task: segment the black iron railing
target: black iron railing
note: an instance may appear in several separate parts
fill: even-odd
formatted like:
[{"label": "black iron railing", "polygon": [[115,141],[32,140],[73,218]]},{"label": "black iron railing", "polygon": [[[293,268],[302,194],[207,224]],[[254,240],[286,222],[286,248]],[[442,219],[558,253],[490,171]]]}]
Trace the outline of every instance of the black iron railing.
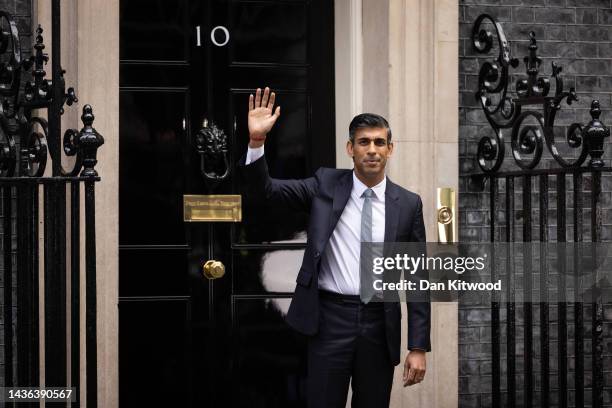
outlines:
[{"label": "black iron railing", "polygon": [[[88,407],[97,407],[96,285],[95,184],[100,179],[95,169],[97,148],[105,142],[92,126],[94,118],[91,106],[84,105],[82,112],[83,129],[68,129],[61,136],[63,108],[78,102],[74,89],[66,89],[60,57],[60,0],[52,0],[52,47],[51,79],[47,78],[45,68],[49,59],[45,51],[42,27],[38,27],[32,56],[26,59],[22,57],[19,33],[11,15],[0,11],[0,194],[2,198],[4,281],[3,319],[4,323],[4,387],[40,387],[40,369],[44,370],[45,387],[77,387],[76,399],[71,406],[79,406],[81,360],[79,312],[85,306],[86,401]],[[85,305],[79,295],[81,248],[85,255]],[[39,284],[44,284],[44,333],[40,333],[41,327]],[[65,155],[74,157],[74,165],[69,170],[62,167],[62,149]],[[84,188],[84,223],[80,219],[81,193]],[[51,160],[52,176],[44,177],[48,156]],[[39,355],[39,337],[44,341],[44,362]],[[39,245],[39,227],[42,218],[43,247]],[[70,379],[67,364],[68,352],[71,356]],[[81,228],[85,232],[85,243],[81,242]],[[47,110],[47,120],[39,115]],[[14,207],[16,222],[12,223]],[[69,325],[71,337],[67,338]]]},{"label": "black iron railing", "polygon": [[[517,378],[523,379],[524,406],[535,406],[535,379],[534,360],[539,359],[540,390],[538,390],[540,406],[545,407],[551,406],[551,389],[556,388],[560,407],[568,406],[568,390],[575,390],[575,407],[585,406],[585,340],[583,336],[585,327],[583,302],[557,302],[557,374],[551,377],[551,337],[550,304],[545,297],[552,277],[548,274],[547,257],[539,255],[540,303],[523,302],[523,319],[519,320],[511,297],[517,285],[511,280],[508,284],[508,303],[492,303],[492,386],[493,406],[501,406],[501,348],[502,344],[500,310],[506,308],[506,373],[507,407],[515,406],[517,398]],[[612,174],[612,168],[595,168],[563,169],[535,174],[525,171],[487,175],[490,214],[504,212],[504,225],[498,225],[493,216],[490,226],[491,242],[507,241],[514,242],[521,240],[518,236],[515,216],[519,211],[522,217],[522,242],[531,242],[533,216],[531,202],[533,193],[538,196],[539,221],[536,230],[540,242],[549,242],[549,194],[556,194],[556,242],[566,242],[568,233],[573,233],[573,242],[582,242],[586,227],[590,227],[591,242],[600,241],[602,220],[601,199],[601,174]],[[592,394],[594,407],[603,407],[603,386],[604,382],[603,363],[603,311],[601,302],[592,302],[592,354]],[[516,366],[517,347],[516,342],[517,324],[524,327],[523,371],[518,373]],[[573,229],[568,228],[565,214],[568,209],[566,188],[571,178],[573,204],[572,211]],[[522,289],[526,295],[533,292],[529,263],[526,263]],[[539,308],[539,357],[534,348],[534,311]],[[568,384],[567,379],[569,355],[574,353],[574,384]],[[584,177],[590,178],[592,189],[590,203],[584,204]],[[564,263],[560,262],[555,286],[566,287],[565,276]],[[574,333],[573,338],[568,337],[568,316],[573,317]],[[590,226],[584,226],[583,215],[585,210],[592,212]],[[512,254],[507,254],[506,272],[512,271]],[[522,206],[515,205],[515,193],[522,193]],[[581,274],[579,267],[574,265],[574,280]],[[568,350],[568,340],[574,340],[574,350]],[[557,188],[552,191],[548,188],[552,179]],[[535,192],[531,185],[536,183],[538,187]],[[533,259],[526,253],[525,260]],[[578,287],[578,281],[572,285]],[[550,387],[556,382],[557,387]]]},{"label": "black iron railing", "polygon": [[[491,16],[484,14],[477,18],[472,33],[474,48],[478,53],[487,54],[497,46],[497,59],[481,65],[476,96],[493,131],[493,135],[481,138],[478,147],[478,161],[483,173],[471,176],[471,182],[484,189],[488,183],[491,242],[534,241],[533,230],[539,231],[537,238],[542,242],[549,242],[549,194],[556,194],[556,242],[566,242],[569,229],[565,218],[568,207],[566,186],[571,178],[573,205],[573,242],[582,242],[585,234],[583,211],[591,210],[590,237],[592,242],[600,242],[602,225],[601,188],[602,175],[612,174],[612,168],[605,167],[602,159],[604,142],[610,131],[598,120],[601,113],[598,100],[592,102],[590,111],[592,119],[587,125],[573,123],[567,129],[564,148],[575,153],[572,158],[563,157],[561,148],[555,140],[555,118],[563,102],[570,104],[578,99],[574,89],[564,90],[560,66],[551,63],[555,94],[550,96],[551,80],[539,76],[541,60],[537,55],[537,44],[534,32],[530,34],[529,55],[524,58],[526,76],[515,82],[515,97],[510,93],[510,69],[519,67],[519,60],[510,56],[510,48],[501,26]],[[557,302],[557,376],[551,376],[551,333],[550,304],[546,300],[548,281],[546,256],[539,256],[541,298],[539,303],[523,302],[523,317],[520,322],[512,297],[515,285],[509,272],[508,299],[504,304],[492,302],[492,405],[514,407],[517,403],[517,381],[522,381],[523,406],[530,407],[536,404],[538,394],[540,406],[547,407],[553,404],[551,389],[555,388],[559,407],[569,406],[568,389],[575,389],[574,406],[580,407],[585,405],[585,373],[584,302]],[[602,407],[604,393],[603,350],[603,309],[600,297],[591,304],[592,407]],[[506,388],[506,402],[502,404],[502,344],[500,311],[506,310]],[[519,170],[501,170],[505,157],[504,130],[511,133],[511,153]],[[519,372],[517,364],[517,323],[524,327],[523,369]],[[526,253],[523,289],[526,295],[533,290],[529,264],[532,258]],[[522,220],[522,238],[516,234],[515,215],[518,211],[514,198],[517,193],[523,195],[520,210]],[[534,311],[539,309],[539,357],[534,351]],[[544,144],[557,167],[553,168],[537,168],[544,153]],[[568,350],[568,314],[573,312],[573,350]],[[574,355],[574,384],[568,384],[568,352]],[[533,194],[538,194],[538,225],[534,229],[532,199]],[[534,363],[539,358],[540,388],[536,391]],[[591,182],[590,203],[585,203],[585,178]],[[504,225],[497,224],[497,215],[501,211],[504,215]],[[507,257],[507,271],[512,272],[511,253]],[[567,279],[561,269],[557,279]],[[550,191],[551,179],[556,187]],[[559,287],[565,287],[565,282],[559,282]],[[589,156],[589,162],[583,166]]]}]

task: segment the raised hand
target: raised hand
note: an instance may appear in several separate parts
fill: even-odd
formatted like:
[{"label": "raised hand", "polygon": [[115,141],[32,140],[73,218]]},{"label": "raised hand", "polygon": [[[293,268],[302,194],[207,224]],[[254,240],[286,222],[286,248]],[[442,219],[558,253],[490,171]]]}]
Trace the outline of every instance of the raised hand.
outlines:
[{"label": "raised hand", "polygon": [[250,141],[249,142],[249,147],[254,148],[262,146],[265,142],[267,133],[271,130],[274,124],[280,115],[280,107],[279,105],[273,113],[275,94],[273,91],[270,95],[270,88],[265,87],[262,98],[261,88],[257,88],[255,97],[251,94],[249,97],[249,103],[248,124]]}]

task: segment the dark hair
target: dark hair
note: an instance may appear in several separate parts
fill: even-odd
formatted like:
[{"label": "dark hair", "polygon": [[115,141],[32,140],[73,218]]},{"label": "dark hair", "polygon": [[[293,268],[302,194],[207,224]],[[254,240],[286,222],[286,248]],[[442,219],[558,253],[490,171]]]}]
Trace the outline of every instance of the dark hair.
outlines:
[{"label": "dark hair", "polygon": [[354,117],[351,122],[349,126],[349,139],[354,145],[355,134],[358,129],[363,128],[383,128],[387,129],[387,143],[391,142],[392,133],[387,120],[383,117],[379,115],[372,113],[363,113]]}]

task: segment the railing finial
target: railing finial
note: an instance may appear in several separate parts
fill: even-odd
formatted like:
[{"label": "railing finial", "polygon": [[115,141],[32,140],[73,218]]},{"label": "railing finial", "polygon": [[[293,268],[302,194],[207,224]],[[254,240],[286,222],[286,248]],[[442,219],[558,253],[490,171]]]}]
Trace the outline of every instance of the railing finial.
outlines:
[{"label": "railing finial", "polygon": [[88,104],[83,107],[83,112],[81,118],[84,126],[79,133],[79,141],[78,143],[82,151],[83,157],[83,169],[81,173],[81,177],[97,177],[98,174],[94,167],[97,163],[97,149],[104,143],[104,139],[96,130],[93,126],[94,117],[92,107]]},{"label": "railing finial", "polygon": [[604,126],[599,119],[601,112],[599,100],[593,100],[591,106],[590,112],[592,119],[582,131],[582,135],[587,145],[588,151],[591,158],[589,162],[589,166],[594,167],[603,167],[604,164],[601,158],[603,154],[603,147],[604,139],[610,136],[610,130]]}]

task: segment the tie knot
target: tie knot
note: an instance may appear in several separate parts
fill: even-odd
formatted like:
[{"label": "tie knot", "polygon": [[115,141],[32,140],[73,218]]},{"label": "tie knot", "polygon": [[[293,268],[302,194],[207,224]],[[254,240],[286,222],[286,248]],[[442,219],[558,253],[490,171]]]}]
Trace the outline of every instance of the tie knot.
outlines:
[{"label": "tie knot", "polygon": [[374,194],[373,190],[370,187],[363,192],[362,197],[369,198],[371,198]]}]

